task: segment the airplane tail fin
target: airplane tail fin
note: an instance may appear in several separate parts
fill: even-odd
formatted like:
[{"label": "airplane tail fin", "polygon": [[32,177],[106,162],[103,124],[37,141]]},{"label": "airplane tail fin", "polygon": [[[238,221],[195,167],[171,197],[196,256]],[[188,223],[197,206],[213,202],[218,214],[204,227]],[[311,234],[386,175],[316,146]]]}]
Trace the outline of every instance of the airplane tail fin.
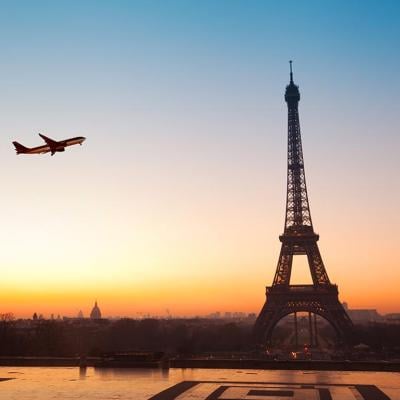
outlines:
[{"label": "airplane tail fin", "polygon": [[15,141],[12,142],[14,146],[17,153],[18,154],[27,152],[29,149],[26,147]]}]

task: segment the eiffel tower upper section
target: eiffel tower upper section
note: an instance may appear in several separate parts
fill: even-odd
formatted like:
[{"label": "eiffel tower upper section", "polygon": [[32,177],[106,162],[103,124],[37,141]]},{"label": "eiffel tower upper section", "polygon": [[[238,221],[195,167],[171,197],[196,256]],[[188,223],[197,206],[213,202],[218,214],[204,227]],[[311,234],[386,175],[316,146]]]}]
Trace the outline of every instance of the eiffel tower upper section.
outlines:
[{"label": "eiffel tower upper section", "polygon": [[288,159],[287,182],[287,193],[286,208],[285,227],[284,232],[289,235],[294,234],[310,233],[313,232],[313,228],[306,185],[303,154],[299,120],[298,103],[300,99],[299,87],[293,83],[292,63],[290,60],[290,83],[286,88],[285,97],[288,107]]}]

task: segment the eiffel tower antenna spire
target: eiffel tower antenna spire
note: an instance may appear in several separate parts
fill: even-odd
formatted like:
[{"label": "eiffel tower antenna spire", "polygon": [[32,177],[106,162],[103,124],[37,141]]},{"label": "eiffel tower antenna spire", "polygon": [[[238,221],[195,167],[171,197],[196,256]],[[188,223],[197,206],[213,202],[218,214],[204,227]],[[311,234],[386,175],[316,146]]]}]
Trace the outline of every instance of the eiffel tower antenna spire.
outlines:
[{"label": "eiffel tower antenna spire", "polygon": [[293,79],[292,64],[292,60],[289,61],[290,67],[290,83],[293,83]]}]

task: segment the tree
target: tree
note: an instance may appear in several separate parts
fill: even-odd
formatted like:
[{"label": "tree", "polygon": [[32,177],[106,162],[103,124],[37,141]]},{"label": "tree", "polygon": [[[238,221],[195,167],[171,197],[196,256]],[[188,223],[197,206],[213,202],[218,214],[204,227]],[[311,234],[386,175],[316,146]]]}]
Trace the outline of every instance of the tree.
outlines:
[{"label": "tree", "polygon": [[8,313],[4,313],[0,314],[0,322],[10,322],[15,320],[15,317],[13,313],[9,312]]}]

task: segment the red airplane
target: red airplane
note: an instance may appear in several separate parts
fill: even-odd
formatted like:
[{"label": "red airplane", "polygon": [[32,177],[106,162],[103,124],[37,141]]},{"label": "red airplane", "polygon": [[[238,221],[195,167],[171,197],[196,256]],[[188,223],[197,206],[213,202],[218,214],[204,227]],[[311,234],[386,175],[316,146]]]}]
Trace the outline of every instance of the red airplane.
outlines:
[{"label": "red airplane", "polygon": [[17,154],[39,154],[51,152],[52,157],[56,152],[64,152],[66,147],[77,144],[83,145],[81,144],[87,139],[84,137],[75,137],[60,141],[56,141],[45,136],[39,133],[39,135],[46,143],[46,145],[30,148],[26,147],[15,141],[12,142],[15,148]]}]

